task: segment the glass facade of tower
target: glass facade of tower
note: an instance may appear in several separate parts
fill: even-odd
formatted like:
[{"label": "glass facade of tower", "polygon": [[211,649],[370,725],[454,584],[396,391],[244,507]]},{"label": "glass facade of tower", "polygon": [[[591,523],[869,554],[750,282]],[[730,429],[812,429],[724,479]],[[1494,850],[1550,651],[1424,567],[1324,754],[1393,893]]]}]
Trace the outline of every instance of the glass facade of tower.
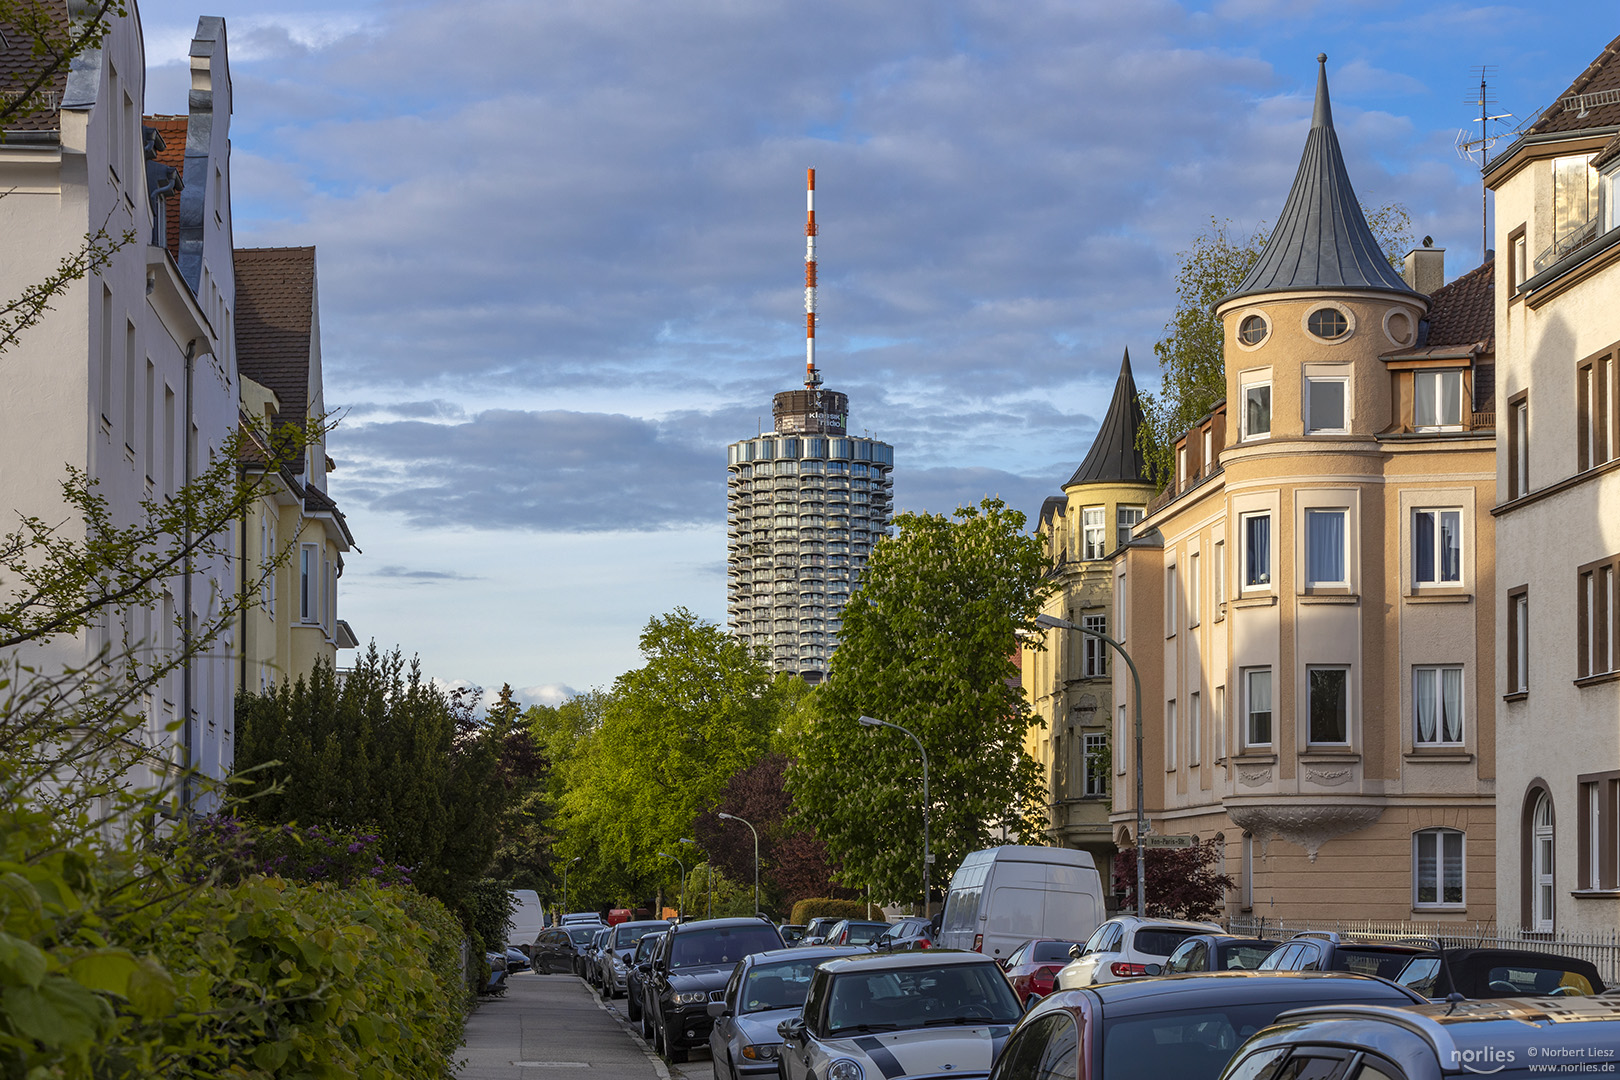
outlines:
[{"label": "glass facade of tower", "polygon": [[824,678],[840,627],[842,611],[876,541],[887,533],[892,513],[893,448],[888,443],[846,435],[847,397],[831,391],[809,389],[775,395],[776,431],[733,443],[728,448],[728,617],[733,631],[746,645],[768,648],[774,670],[797,673],[813,684]]}]

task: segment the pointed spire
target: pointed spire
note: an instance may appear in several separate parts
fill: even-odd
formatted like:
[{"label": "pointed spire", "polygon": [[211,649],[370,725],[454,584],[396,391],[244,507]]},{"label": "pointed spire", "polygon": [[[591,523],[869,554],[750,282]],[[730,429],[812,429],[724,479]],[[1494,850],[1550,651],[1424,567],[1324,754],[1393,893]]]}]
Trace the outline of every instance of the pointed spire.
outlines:
[{"label": "pointed spire", "polygon": [[1088,454],[1064,487],[1090,483],[1151,483],[1146,461],[1136,445],[1136,436],[1144,418],[1133,376],[1127,347],[1124,354],[1114,393],[1106,415]]},{"label": "pointed spire", "polygon": [[1294,184],[1263,252],[1238,289],[1221,302],[1259,293],[1300,290],[1343,289],[1387,291],[1410,295],[1414,292],[1390,265],[1368,227],[1347,172],[1332,120],[1324,54],[1318,54],[1319,74],[1312,122]]}]

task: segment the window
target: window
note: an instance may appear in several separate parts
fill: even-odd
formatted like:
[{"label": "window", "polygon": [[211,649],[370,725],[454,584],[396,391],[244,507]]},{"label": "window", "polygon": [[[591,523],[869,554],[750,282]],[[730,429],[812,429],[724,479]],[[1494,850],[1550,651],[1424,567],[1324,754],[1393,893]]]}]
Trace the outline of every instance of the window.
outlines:
[{"label": "window", "polygon": [[269,589],[274,577],[264,573],[270,559],[269,525],[267,518],[261,515],[259,545],[259,571],[261,575],[260,588],[260,604],[262,608],[269,609]]},{"label": "window", "polygon": [[1616,580],[1620,567],[1620,556],[1613,556],[1581,567],[1577,570],[1577,677],[1581,679],[1609,674],[1620,669],[1617,659],[1616,636],[1620,628],[1616,624]]},{"label": "window", "polygon": [[1165,568],[1165,637],[1172,637],[1178,632],[1180,599],[1179,595],[1177,566],[1172,563]]},{"label": "window", "polygon": [[1001,1080],[1057,1080],[1077,1074],[1079,1055],[1079,1035],[1075,1023],[1068,1014],[1059,1012],[1045,1015],[1024,1026],[1011,1038],[998,1064],[998,1074]]},{"label": "window", "polygon": [[304,622],[313,622],[317,620],[318,600],[316,593],[319,585],[318,551],[315,545],[305,544],[300,547],[300,620]]},{"label": "window", "polygon": [[1419,666],[1414,668],[1413,698],[1414,742],[1418,745],[1460,745],[1463,741],[1462,705],[1463,701],[1463,671],[1461,666]]},{"label": "window", "polygon": [[1270,514],[1256,514],[1242,517],[1244,549],[1243,589],[1268,589],[1271,581],[1270,546]]},{"label": "window", "polygon": [[1178,733],[1178,703],[1174,698],[1166,701],[1165,712],[1165,770],[1172,770],[1177,767]]},{"label": "window", "polygon": [[1271,429],[1271,386],[1269,382],[1244,386],[1244,418],[1243,434],[1245,439],[1269,436]]},{"label": "window", "polygon": [[102,294],[101,313],[100,386],[100,410],[103,423],[110,427],[112,414],[114,350],[113,303],[110,288],[104,285]]},{"label": "window", "polygon": [[1616,849],[1620,834],[1620,770],[1577,776],[1582,804],[1578,853],[1578,888],[1585,890],[1613,890],[1620,887],[1620,852]]},{"label": "window", "polygon": [[1124,775],[1126,771],[1126,765],[1125,754],[1123,749],[1127,744],[1128,733],[1127,705],[1122,703],[1117,708],[1115,735],[1115,745],[1122,749],[1116,757],[1115,763],[1116,771],[1119,775]]},{"label": "window", "polygon": [[1412,540],[1413,562],[1413,580],[1415,585],[1455,584],[1461,582],[1461,510],[1414,510]]},{"label": "window", "polygon": [[1222,615],[1221,607],[1225,601],[1225,564],[1224,541],[1219,539],[1214,545],[1214,554],[1212,567],[1213,575],[1213,592],[1212,601],[1217,619]]},{"label": "window", "polygon": [[1447,371],[1419,371],[1414,373],[1414,425],[1419,430],[1460,429],[1462,422],[1462,371]]},{"label": "window", "polygon": [[1244,741],[1246,746],[1269,746],[1272,742],[1272,672],[1270,668],[1255,668],[1244,671],[1244,683],[1246,716]]},{"label": "window", "polygon": [[1138,506],[1121,506],[1116,509],[1117,523],[1117,542],[1119,547],[1124,547],[1129,543],[1134,525],[1141,521],[1144,515],[1144,507]]},{"label": "window", "polygon": [[1305,382],[1307,431],[1313,433],[1341,433],[1348,430],[1347,411],[1347,380],[1343,378],[1307,378]]},{"label": "window", "polygon": [[1528,468],[1528,440],[1529,418],[1527,395],[1521,394],[1509,404],[1508,443],[1508,497],[1512,499],[1522,497],[1530,491],[1530,480]]},{"label": "window", "polygon": [[1307,580],[1310,585],[1343,585],[1347,584],[1345,549],[1346,510],[1306,510],[1307,541]]},{"label": "window", "polygon": [[1315,744],[1343,744],[1348,742],[1348,668],[1335,666],[1309,666],[1307,670],[1308,692],[1308,742]]},{"label": "window", "polygon": [[1464,833],[1453,829],[1437,828],[1416,832],[1413,837],[1413,863],[1414,907],[1445,906],[1460,906],[1464,904]]},{"label": "window", "polygon": [[1507,652],[1507,693],[1510,695],[1528,693],[1529,623],[1528,586],[1521,586],[1508,591]]},{"label": "window", "polygon": [[1539,272],[1596,236],[1598,200],[1597,172],[1589,165],[1594,154],[1580,154],[1553,159],[1553,244],[1537,256],[1534,269]]},{"label": "window", "polygon": [[1239,340],[1245,345],[1254,346],[1259,344],[1267,337],[1268,327],[1264,317],[1252,313],[1241,321],[1239,331]]},{"label": "window", "polygon": [[124,398],[123,437],[127,451],[133,457],[136,438],[136,413],[138,400],[136,330],[134,323],[126,321],[124,340]]},{"label": "window", "polygon": [[1103,558],[1105,554],[1106,532],[1106,506],[1085,507],[1082,512],[1083,528],[1083,549],[1082,558],[1086,560],[1094,560]]},{"label": "window", "polygon": [[1194,692],[1189,695],[1188,731],[1189,735],[1189,765],[1199,765],[1201,761],[1202,737],[1201,693]]},{"label": "window", "polygon": [[166,384],[164,398],[164,436],[163,489],[165,494],[170,495],[175,494],[175,463],[177,455],[177,428],[176,395]]},{"label": "window", "polygon": [[1213,428],[1205,428],[1202,433],[1202,446],[1203,450],[1202,463],[1202,473],[1207,475],[1213,471],[1216,464],[1213,443]]},{"label": "window", "polygon": [[1596,890],[1601,888],[1600,868],[1602,864],[1600,841],[1602,834],[1602,807],[1599,782],[1585,782],[1580,784],[1582,804],[1585,809],[1583,820],[1584,841],[1581,845],[1578,884],[1580,888]]},{"label": "window", "polygon": [[1511,300],[1516,290],[1530,277],[1527,253],[1527,242],[1524,226],[1520,226],[1513,235],[1510,242],[1511,246],[1509,269],[1510,278],[1509,285],[1510,291],[1509,296]]},{"label": "window", "polygon": [[143,445],[144,473],[147,483],[151,484],[156,473],[155,416],[156,409],[155,392],[156,382],[155,367],[149,357],[146,362],[143,401],[143,414],[142,425],[144,434]]},{"label": "window", "polygon": [[1186,487],[1188,470],[1187,465],[1187,449],[1184,443],[1177,448],[1177,490],[1180,491]]},{"label": "window", "polygon": [[1215,690],[1215,695],[1211,720],[1215,738],[1214,753],[1217,761],[1223,761],[1226,756],[1226,736],[1225,723],[1226,709],[1225,705],[1226,691],[1225,686],[1218,686]]},{"label": "window", "polygon": [[1189,571],[1188,577],[1187,600],[1189,610],[1188,627],[1197,626],[1200,622],[1201,592],[1200,557],[1199,553],[1195,552],[1189,555],[1188,567]]},{"label": "window", "polygon": [[[1102,640],[1088,634],[1083,636],[1082,649],[1082,678],[1103,678],[1107,676],[1108,644]],[[1081,622],[1082,629],[1096,633],[1107,634],[1107,616],[1099,615],[1084,615]]]},{"label": "window", "polygon": [[1584,471],[1601,465],[1616,458],[1613,407],[1615,398],[1613,381],[1615,368],[1613,355],[1604,355],[1584,363],[1577,369],[1577,447],[1578,471]]},{"label": "window", "polygon": [[1084,758],[1084,795],[1100,797],[1108,794],[1108,774],[1111,755],[1109,749],[1108,735],[1101,733],[1088,733],[1083,736]]},{"label": "window", "polygon": [[1553,806],[1549,795],[1544,791],[1534,792],[1535,801],[1531,816],[1530,843],[1530,871],[1529,882],[1531,887],[1530,928],[1537,931],[1551,931],[1554,926],[1554,842],[1555,836]]},{"label": "window", "polygon": [[1307,325],[1310,332],[1317,337],[1327,340],[1332,340],[1343,337],[1349,331],[1349,323],[1344,313],[1336,308],[1320,308],[1310,314]]}]

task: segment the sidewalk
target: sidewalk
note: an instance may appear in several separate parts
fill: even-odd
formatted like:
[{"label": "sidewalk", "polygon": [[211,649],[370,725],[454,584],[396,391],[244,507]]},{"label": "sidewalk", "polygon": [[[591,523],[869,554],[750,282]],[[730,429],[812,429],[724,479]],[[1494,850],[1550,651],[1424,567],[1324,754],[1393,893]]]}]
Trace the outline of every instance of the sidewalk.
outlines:
[{"label": "sidewalk", "polygon": [[464,1080],[669,1080],[669,1073],[647,1053],[601,1005],[583,981],[572,976],[522,973],[510,977],[505,997],[485,1000],[468,1020],[464,1046],[457,1056],[463,1063],[455,1075]]}]

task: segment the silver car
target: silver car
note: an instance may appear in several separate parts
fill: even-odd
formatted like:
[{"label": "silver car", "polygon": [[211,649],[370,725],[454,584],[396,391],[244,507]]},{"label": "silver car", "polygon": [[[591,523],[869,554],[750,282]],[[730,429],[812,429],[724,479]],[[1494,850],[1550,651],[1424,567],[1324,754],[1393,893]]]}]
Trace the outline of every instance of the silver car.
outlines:
[{"label": "silver car", "polygon": [[750,1077],[775,1075],[782,1040],[776,1029],[781,1021],[800,1015],[816,966],[836,957],[867,954],[866,948],[815,946],[769,951],[748,956],[738,963],[725,989],[723,1001],[710,1002],[706,1009],[716,1019],[708,1039],[716,1080],[743,1080]]}]

